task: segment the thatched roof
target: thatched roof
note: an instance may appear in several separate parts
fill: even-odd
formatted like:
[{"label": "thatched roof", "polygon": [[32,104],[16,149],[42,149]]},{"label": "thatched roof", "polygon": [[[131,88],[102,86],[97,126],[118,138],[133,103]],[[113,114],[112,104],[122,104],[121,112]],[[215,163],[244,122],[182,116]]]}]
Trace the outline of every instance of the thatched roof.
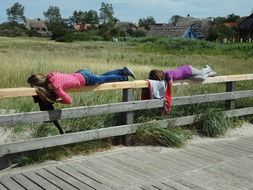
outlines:
[{"label": "thatched roof", "polygon": [[238,29],[243,30],[253,30],[253,12],[251,15],[247,17],[238,24]]},{"label": "thatched roof", "polygon": [[161,35],[173,37],[179,37],[183,36],[184,32],[186,31],[188,27],[184,27],[183,25],[183,27],[170,25],[171,24],[155,24],[153,25],[149,25],[150,30],[148,32],[149,35]]},{"label": "thatched roof", "polygon": [[27,19],[26,22],[26,28],[29,30],[33,29],[38,30],[48,31],[47,30],[47,28],[45,24],[42,20],[36,19]]}]

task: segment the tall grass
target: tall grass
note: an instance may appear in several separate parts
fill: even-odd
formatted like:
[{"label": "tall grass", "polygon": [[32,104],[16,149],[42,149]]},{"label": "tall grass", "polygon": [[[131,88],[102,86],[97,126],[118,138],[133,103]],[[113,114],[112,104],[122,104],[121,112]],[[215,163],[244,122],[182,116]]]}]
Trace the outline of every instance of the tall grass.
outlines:
[{"label": "tall grass", "polygon": [[182,128],[167,128],[169,129],[162,128],[158,125],[154,124],[147,124],[142,127],[138,129],[134,135],[134,140],[135,144],[140,145],[158,145],[168,147],[179,147],[183,145],[187,142],[187,140],[191,138],[191,134],[189,131],[181,129]]},{"label": "tall grass", "polygon": [[206,110],[204,114],[202,114],[196,118],[196,127],[199,133],[209,137],[215,137],[224,135],[231,125],[228,118],[225,118],[225,117],[222,112],[221,112],[216,109],[208,109],[210,110]]}]

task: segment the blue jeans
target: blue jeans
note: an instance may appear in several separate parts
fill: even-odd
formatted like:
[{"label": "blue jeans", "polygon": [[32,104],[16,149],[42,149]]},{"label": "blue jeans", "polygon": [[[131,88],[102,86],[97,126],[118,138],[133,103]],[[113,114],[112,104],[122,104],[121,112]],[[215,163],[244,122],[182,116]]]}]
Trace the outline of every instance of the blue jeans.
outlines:
[{"label": "blue jeans", "polygon": [[80,70],[76,72],[82,74],[86,81],[86,85],[95,85],[109,82],[126,81],[128,80],[128,77],[124,74],[123,69],[117,69],[119,70],[115,70],[104,73],[100,75],[96,75],[91,72],[88,70]]}]

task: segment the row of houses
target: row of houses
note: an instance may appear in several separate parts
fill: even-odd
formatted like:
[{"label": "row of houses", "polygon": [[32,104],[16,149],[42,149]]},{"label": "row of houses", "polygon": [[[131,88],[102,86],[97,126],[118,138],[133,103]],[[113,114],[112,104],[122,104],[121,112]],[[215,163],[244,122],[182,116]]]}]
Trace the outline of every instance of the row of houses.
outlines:
[{"label": "row of houses", "polygon": [[207,35],[209,27],[209,20],[206,19],[200,20],[191,17],[187,17],[179,20],[174,26],[174,24],[156,23],[158,24],[149,25],[150,30],[148,31],[148,35],[153,36],[157,36],[157,35],[161,36],[176,37],[188,38],[193,39],[202,39]]},{"label": "row of houses", "polygon": [[[187,16],[189,17],[182,18],[174,25],[172,24],[160,23],[149,25],[149,30],[147,31],[147,35],[152,36],[159,36],[178,37],[192,39],[202,39],[207,37],[210,25],[211,19],[199,19]],[[237,38],[246,41],[253,38],[253,13],[247,17],[239,23],[223,23],[229,27],[235,27],[238,33]],[[49,32],[45,24],[42,20],[38,19],[27,19],[26,24],[26,28],[29,30],[34,30],[41,34],[41,37],[45,35]],[[73,26],[75,30],[82,32],[90,28],[97,29],[99,28],[99,25],[93,24],[77,24]],[[138,25],[128,22],[119,22],[116,24],[118,28],[119,27],[129,28],[135,30],[139,29]]]},{"label": "row of houses", "polygon": [[[207,37],[209,28],[210,27],[211,19],[198,19],[190,17],[185,17],[187,18],[182,18],[179,22],[174,25],[172,24],[165,24],[157,23],[159,24],[150,25],[150,30],[148,31],[148,35],[154,36],[155,35],[161,35],[171,37],[178,37],[194,39],[202,39],[206,37]],[[251,14],[239,23],[234,22],[224,23],[225,26],[235,28],[237,32],[237,41],[252,41],[253,37],[253,14]]]}]

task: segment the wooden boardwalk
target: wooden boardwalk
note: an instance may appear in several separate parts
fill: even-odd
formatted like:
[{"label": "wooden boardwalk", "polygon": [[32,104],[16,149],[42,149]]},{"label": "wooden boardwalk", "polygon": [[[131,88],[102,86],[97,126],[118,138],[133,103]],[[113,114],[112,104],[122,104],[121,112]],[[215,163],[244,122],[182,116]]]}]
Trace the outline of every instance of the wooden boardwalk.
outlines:
[{"label": "wooden boardwalk", "polygon": [[0,190],[21,190],[25,189],[38,190],[44,189],[49,190],[74,190],[78,189],[83,190],[105,190],[109,189],[122,190],[126,189],[133,190],[157,190],[161,189],[170,190],[188,190],[192,189],[197,190],[240,190],[253,189],[253,136],[243,136],[236,138],[224,138],[215,140],[201,141],[198,143],[190,143],[185,147],[178,149],[158,147],[125,147],[110,151],[96,154],[58,163],[54,163],[36,167],[0,173]]}]

